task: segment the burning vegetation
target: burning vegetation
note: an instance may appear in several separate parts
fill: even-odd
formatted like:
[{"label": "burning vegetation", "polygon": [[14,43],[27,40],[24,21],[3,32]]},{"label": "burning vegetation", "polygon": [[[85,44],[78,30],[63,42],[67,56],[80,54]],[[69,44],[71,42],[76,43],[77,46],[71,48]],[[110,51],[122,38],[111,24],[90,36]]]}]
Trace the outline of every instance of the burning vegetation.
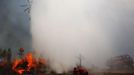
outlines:
[{"label": "burning vegetation", "polygon": [[4,50],[2,53],[2,49],[0,50],[3,55],[6,55],[2,57],[1,56],[0,67],[0,75],[10,75],[8,74],[13,75],[25,75],[23,74],[38,75],[40,73],[45,74],[45,70],[48,68],[46,63],[46,59],[44,58],[40,58],[36,59],[32,53],[33,52],[31,52],[24,54],[24,49],[22,48],[20,48],[18,53],[18,57],[16,57],[12,62],[11,59],[11,49],[8,49],[8,51]]},{"label": "burning vegetation", "polygon": [[24,58],[20,59],[16,59],[13,63],[12,69],[16,72],[20,74],[20,75],[24,72],[30,72],[32,68],[36,68],[36,64],[37,66],[36,61],[35,59],[34,59],[32,54],[30,53],[26,54],[26,56]]},{"label": "burning vegetation", "polygon": [[[5,50],[0,49],[0,75],[60,75],[58,74],[54,71],[51,68],[50,70],[49,64],[45,58],[41,58],[41,57],[37,59],[33,53],[31,52],[27,52],[29,53],[24,54],[24,48],[20,48],[15,58],[16,59],[11,60],[12,54],[12,53],[11,49]],[[67,72],[61,74],[64,75],[101,75],[99,74],[106,75],[132,75],[134,74],[133,70],[134,72],[134,65],[133,65],[134,63],[132,57],[128,55],[120,55],[122,56],[117,56],[110,59],[107,63],[107,67],[108,67],[110,68],[102,72],[92,72],[87,69],[83,66],[82,66],[81,62],[82,62],[80,57],[79,60],[80,60],[76,67],[72,68],[73,69]]]}]

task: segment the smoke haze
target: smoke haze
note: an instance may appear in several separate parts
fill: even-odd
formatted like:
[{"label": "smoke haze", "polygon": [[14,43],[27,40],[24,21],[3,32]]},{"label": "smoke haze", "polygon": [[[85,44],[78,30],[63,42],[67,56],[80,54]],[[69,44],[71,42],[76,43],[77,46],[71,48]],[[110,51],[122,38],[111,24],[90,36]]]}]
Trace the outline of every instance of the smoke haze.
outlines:
[{"label": "smoke haze", "polygon": [[133,7],[134,1],[132,0],[80,0],[34,0],[32,5],[31,16],[31,26],[33,42],[33,48],[42,53],[45,57],[50,59],[52,68],[57,70],[57,72],[60,72],[64,70],[67,70],[78,63],[78,57],[81,53],[83,61],[82,64],[90,68],[93,65],[103,68],[105,67],[106,60],[115,55],[124,54],[128,54],[133,55],[134,43],[134,39],[133,41],[134,36],[133,31],[134,33],[133,27],[134,29],[134,5]]},{"label": "smoke haze", "polygon": [[15,50],[21,47],[23,47],[28,50],[29,49],[31,49],[31,40],[30,27],[30,23],[28,19],[28,16],[24,11],[25,8],[20,6],[26,4],[26,1],[25,0],[21,1],[15,0],[1,0],[0,3],[0,48],[11,48],[15,51],[13,52],[17,51]]}]

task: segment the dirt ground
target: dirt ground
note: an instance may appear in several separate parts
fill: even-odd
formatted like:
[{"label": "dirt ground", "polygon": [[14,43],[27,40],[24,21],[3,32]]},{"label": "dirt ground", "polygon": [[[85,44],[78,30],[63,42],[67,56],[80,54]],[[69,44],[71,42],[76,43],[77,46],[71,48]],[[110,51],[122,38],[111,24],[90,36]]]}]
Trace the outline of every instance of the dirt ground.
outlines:
[{"label": "dirt ground", "polygon": [[[107,73],[94,73],[94,74],[91,74],[91,75],[134,75],[134,73],[110,73],[110,72],[107,72]],[[90,74],[89,75],[90,75]]]}]

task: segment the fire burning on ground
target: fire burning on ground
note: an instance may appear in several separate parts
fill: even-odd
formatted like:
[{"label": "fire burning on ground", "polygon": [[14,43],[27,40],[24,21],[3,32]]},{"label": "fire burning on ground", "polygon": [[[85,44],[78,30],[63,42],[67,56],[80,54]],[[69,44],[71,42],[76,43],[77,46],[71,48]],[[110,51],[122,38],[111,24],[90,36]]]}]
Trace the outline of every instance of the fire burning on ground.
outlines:
[{"label": "fire burning on ground", "polygon": [[[1,60],[0,61],[0,75],[59,75],[59,73],[57,73],[53,70],[51,69],[49,63],[50,65],[49,60],[48,62],[46,58],[40,58],[42,57],[37,58],[33,52],[31,52],[24,54],[24,50],[25,49],[21,48],[20,47],[18,55],[15,59],[11,61],[11,53],[10,48],[6,53],[5,50],[3,50],[3,53],[5,53],[5,54],[1,54],[5,56],[1,57],[5,59],[2,60],[0,57]],[[134,73],[132,68],[131,67],[129,71],[126,71],[126,69],[129,69],[129,65],[128,62],[132,61],[130,56],[128,55],[121,55],[123,56],[118,56],[113,58],[113,60],[108,61],[112,63],[108,64],[109,66],[110,64],[110,68],[108,70],[98,71],[94,71],[90,69],[85,68],[81,63],[76,66],[68,71],[66,72],[60,73],[60,75],[101,75],[99,74],[104,75],[133,75]],[[123,64],[118,64],[118,61],[122,61]],[[121,68],[125,70],[121,71],[119,71],[117,70]],[[125,67],[128,65],[128,68]],[[120,58],[119,60],[116,58]],[[111,67],[112,65],[112,69]],[[120,66],[117,66],[118,65]],[[133,71],[130,71],[131,70]]]},{"label": "fire burning on ground", "polygon": [[[13,60],[9,62],[4,62],[10,60],[8,59],[3,59],[0,63],[0,75],[3,74],[1,75],[10,75],[8,74],[13,75],[18,75],[31,74],[29,75],[33,74],[31,75],[37,75],[37,73],[41,73],[40,72],[44,74],[45,74],[45,69],[47,68],[46,59],[45,58],[41,58],[41,57],[37,59],[36,57],[35,59],[35,54],[34,56],[32,52],[31,52],[24,54],[24,50],[25,49],[21,48],[19,50],[18,56]],[[5,57],[10,57],[11,59],[11,55],[9,55],[11,53],[7,54],[9,53],[5,54],[8,56]],[[6,74],[7,72],[6,71],[12,72],[7,74]],[[3,58],[5,58],[4,56]]]},{"label": "fire burning on ground", "polygon": [[[37,64],[36,65],[37,62],[33,56],[32,53],[28,53],[28,55],[27,53],[25,57],[21,59],[17,59],[13,62],[13,66],[12,69],[21,75],[23,75],[21,74],[25,71],[29,71],[28,72],[33,68],[35,68]],[[24,63],[24,67],[21,67],[21,65],[23,65]],[[39,60],[39,62],[40,62],[40,61]],[[44,64],[44,63],[43,62],[43,64]]]}]

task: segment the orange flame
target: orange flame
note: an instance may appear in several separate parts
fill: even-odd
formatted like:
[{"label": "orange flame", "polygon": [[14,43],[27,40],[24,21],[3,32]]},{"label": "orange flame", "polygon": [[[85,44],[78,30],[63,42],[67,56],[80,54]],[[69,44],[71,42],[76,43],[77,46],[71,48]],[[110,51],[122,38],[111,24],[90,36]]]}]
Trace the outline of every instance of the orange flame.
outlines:
[{"label": "orange flame", "polygon": [[12,68],[13,70],[21,75],[22,75],[22,73],[26,70],[22,69],[16,69],[16,68],[22,61],[18,59],[19,60],[16,59],[13,64]]},{"label": "orange flame", "polygon": [[26,60],[28,63],[27,67],[28,66],[27,72],[28,70],[29,72],[31,68],[35,66],[34,63],[34,59],[32,53],[28,53],[25,58],[26,58]]},{"label": "orange flame", "polygon": [[[37,62],[33,56],[33,54],[31,53],[27,53],[25,57],[24,55],[24,58],[20,59],[16,59],[13,63],[12,69],[19,74],[22,75],[24,71],[25,72],[29,71],[33,68],[35,68],[39,65],[37,64],[40,63],[45,65],[46,63],[45,59],[41,58],[39,58],[38,62]],[[25,68],[21,67],[17,67],[23,64],[25,62],[27,62],[26,66],[25,64],[26,67]]]},{"label": "orange flame", "polygon": [[15,70],[15,69],[20,62],[22,60],[17,59],[19,60],[16,59],[13,64],[13,65],[12,69]]},{"label": "orange flame", "polygon": [[22,69],[19,69],[17,72],[21,75],[22,75],[22,73],[26,70]]},{"label": "orange flame", "polygon": [[[19,60],[18,58],[18,60],[16,59],[13,64],[12,68],[13,70],[21,75],[22,75],[24,71],[30,71],[31,68],[35,67],[35,62],[36,62],[34,58],[33,57],[32,53],[27,53],[29,54],[26,54],[25,58]],[[26,69],[20,68],[16,68],[19,64],[23,64],[25,62],[29,63],[25,66],[28,67]]]}]

